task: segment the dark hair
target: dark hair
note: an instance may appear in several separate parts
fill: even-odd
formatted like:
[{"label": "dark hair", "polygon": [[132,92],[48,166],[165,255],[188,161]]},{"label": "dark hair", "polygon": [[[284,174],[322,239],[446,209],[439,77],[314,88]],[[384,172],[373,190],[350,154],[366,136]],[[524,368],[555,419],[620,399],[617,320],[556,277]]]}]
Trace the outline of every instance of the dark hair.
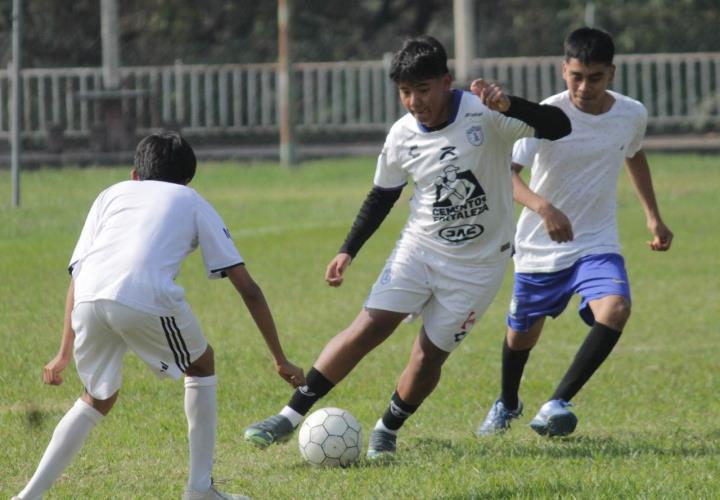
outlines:
[{"label": "dark hair", "polygon": [[574,31],[567,36],[564,43],[565,55],[565,60],[567,61],[573,58],[578,59],[582,64],[587,65],[594,63],[599,63],[612,64],[615,50],[614,44],[611,36],[607,33],[601,30],[587,27],[583,27]]},{"label": "dark hair", "polygon": [[153,134],[142,139],[136,148],[134,164],[136,172],[140,180],[156,180],[170,182],[184,185],[190,182],[196,172],[196,158],[192,148],[187,141],[176,132],[166,132]]},{"label": "dark hair", "polygon": [[405,40],[401,48],[393,55],[389,76],[396,84],[400,82],[417,82],[430,79],[449,74],[446,51],[439,41],[430,36],[421,36],[413,38],[409,38]]}]

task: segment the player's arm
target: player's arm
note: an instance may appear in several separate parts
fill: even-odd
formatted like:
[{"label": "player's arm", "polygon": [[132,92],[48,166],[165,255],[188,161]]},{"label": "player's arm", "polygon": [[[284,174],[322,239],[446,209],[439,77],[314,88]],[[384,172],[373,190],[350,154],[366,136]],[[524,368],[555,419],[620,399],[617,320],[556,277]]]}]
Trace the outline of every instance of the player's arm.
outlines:
[{"label": "player's arm", "polygon": [[646,156],[643,150],[639,150],[632,158],[626,158],[626,165],[632,181],[645,213],[647,226],[653,236],[653,240],[647,243],[651,249],[657,251],[665,251],[669,249],[672,243],[673,237],[673,233],[664,223],[660,215],[657,204],[650,171]]},{"label": "player's arm", "polygon": [[487,82],[481,79],[475,79],[471,85],[471,91],[480,98],[482,102],[492,110],[497,111],[509,117],[518,119],[526,123],[535,129],[535,137],[551,140],[556,140],[571,134],[571,124],[569,119],[561,109],[555,106],[543,105],[525,100],[519,97],[506,94],[499,85]]},{"label": "player's arm", "polygon": [[243,263],[224,270],[225,273],[241,296],[253,319],[261,333],[272,355],[276,370],[282,378],[295,387],[305,384],[303,370],[292,363],[286,358],[281,345],[272,314],[260,286],[255,282]]},{"label": "player's arm", "polygon": [[60,349],[56,355],[43,369],[43,383],[51,385],[60,385],[63,381],[61,374],[70,362],[72,357],[75,334],[72,328],[71,316],[74,304],[74,282],[71,278],[66,297],[65,309]]},{"label": "player's arm", "polygon": [[325,276],[326,282],[331,286],[336,287],[342,285],[344,272],[363,245],[372,235],[382,223],[392,208],[394,204],[399,198],[402,191],[402,187],[394,189],[386,189],[374,186],[367,196],[357,215],[355,220],[345,240],[338,253],[327,266]]},{"label": "player's arm", "polygon": [[543,220],[546,231],[552,240],[559,243],[570,241],[574,239],[571,222],[565,214],[546,199],[530,189],[520,175],[523,166],[517,163],[513,162],[511,166],[512,170],[513,196],[514,200],[524,206],[538,214]]}]

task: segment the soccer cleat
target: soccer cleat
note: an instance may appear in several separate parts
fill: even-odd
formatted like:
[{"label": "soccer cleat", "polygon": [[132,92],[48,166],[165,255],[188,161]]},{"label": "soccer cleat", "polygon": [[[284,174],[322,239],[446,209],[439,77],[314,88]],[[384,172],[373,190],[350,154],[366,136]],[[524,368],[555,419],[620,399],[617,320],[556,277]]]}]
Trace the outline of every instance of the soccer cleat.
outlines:
[{"label": "soccer cleat", "polygon": [[198,492],[190,489],[186,489],[183,496],[183,500],[249,500],[250,497],[240,495],[221,492],[211,485],[210,489],[206,492]]},{"label": "soccer cleat", "polygon": [[518,402],[518,407],[514,410],[509,410],[500,399],[495,401],[484,420],[475,433],[479,436],[486,436],[503,433],[510,428],[511,421],[521,416],[523,408],[522,402]]},{"label": "soccer cleat", "polygon": [[550,437],[559,436],[565,436],[571,434],[575,429],[578,420],[575,414],[566,408],[573,405],[565,400],[556,399],[546,402],[540,409],[538,413],[529,424],[534,431],[541,435],[546,435]]},{"label": "soccer cleat", "polygon": [[370,435],[367,453],[367,458],[371,460],[379,460],[392,457],[396,451],[396,442],[397,438],[396,434],[391,433],[381,429],[373,429]]},{"label": "soccer cleat", "polygon": [[277,414],[266,419],[251,425],[245,430],[244,435],[246,440],[261,448],[265,448],[274,443],[279,443],[289,440],[294,430],[293,426],[289,419],[282,415]]}]

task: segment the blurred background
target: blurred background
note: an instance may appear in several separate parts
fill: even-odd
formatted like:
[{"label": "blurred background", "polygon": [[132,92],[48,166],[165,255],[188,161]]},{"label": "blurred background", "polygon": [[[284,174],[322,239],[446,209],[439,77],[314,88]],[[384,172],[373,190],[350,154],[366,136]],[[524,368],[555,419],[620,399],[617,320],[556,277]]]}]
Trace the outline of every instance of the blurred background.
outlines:
[{"label": "blurred background", "polygon": [[[615,89],[640,100],[649,108],[649,133],[666,137],[693,136],[696,149],[708,146],[720,121],[720,3],[716,0],[498,1],[478,0],[286,0],[290,6],[290,108],[294,142],[307,146],[340,143],[377,145],[392,122],[403,112],[387,74],[388,56],[409,35],[432,34],[445,45],[451,58],[456,58],[459,46],[470,56],[465,79],[480,76],[501,82],[513,93],[538,101],[565,88],[560,70],[563,36],[586,23],[611,32],[617,48]],[[249,0],[73,0],[22,0],[21,138],[27,153],[41,153],[38,161],[93,161],[108,152],[127,154],[141,135],[164,128],[179,129],[201,147],[211,148],[218,156],[276,156],[281,116],[278,70],[278,1]],[[0,0],[0,148],[7,149],[11,126],[12,0]],[[108,5],[114,5],[113,22],[115,76],[108,76],[108,39],[100,25]],[[458,42],[459,27],[470,31]]]}]

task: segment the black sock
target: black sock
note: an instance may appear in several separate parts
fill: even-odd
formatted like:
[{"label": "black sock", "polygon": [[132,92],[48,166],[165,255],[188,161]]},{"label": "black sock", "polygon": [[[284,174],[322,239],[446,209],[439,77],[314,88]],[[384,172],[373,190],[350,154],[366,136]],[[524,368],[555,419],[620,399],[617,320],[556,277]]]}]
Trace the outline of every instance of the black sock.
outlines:
[{"label": "black sock", "polygon": [[412,405],[403,401],[399,396],[396,390],[393,394],[390,403],[383,416],[382,421],[386,428],[392,430],[397,430],[404,424],[405,420],[411,416],[417,409],[420,405]]},{"label": "black sock", "polygon": [[550,399],[559,399],[570,401],[589,379],[610,353],[620,337],[621,332],[599,323],[595,322],[577,353],[571,365]]},{"label": "black sock", "polygon": [[509,410],[516,410],[519,405],[519,400],[518,393],[521,380],[525,365],[529,357],[530,349],[524,350],[511,350],[505,338],[502,353],[502,371],[501,400],[504,406]]},{"label": "black sock", "polygon": [[328,393],[335,385],[317,370],[313,367],[308,372],[306,378],[306,385],[297,388],[287,405],[300,414],[304,416],[317,401]]}]

